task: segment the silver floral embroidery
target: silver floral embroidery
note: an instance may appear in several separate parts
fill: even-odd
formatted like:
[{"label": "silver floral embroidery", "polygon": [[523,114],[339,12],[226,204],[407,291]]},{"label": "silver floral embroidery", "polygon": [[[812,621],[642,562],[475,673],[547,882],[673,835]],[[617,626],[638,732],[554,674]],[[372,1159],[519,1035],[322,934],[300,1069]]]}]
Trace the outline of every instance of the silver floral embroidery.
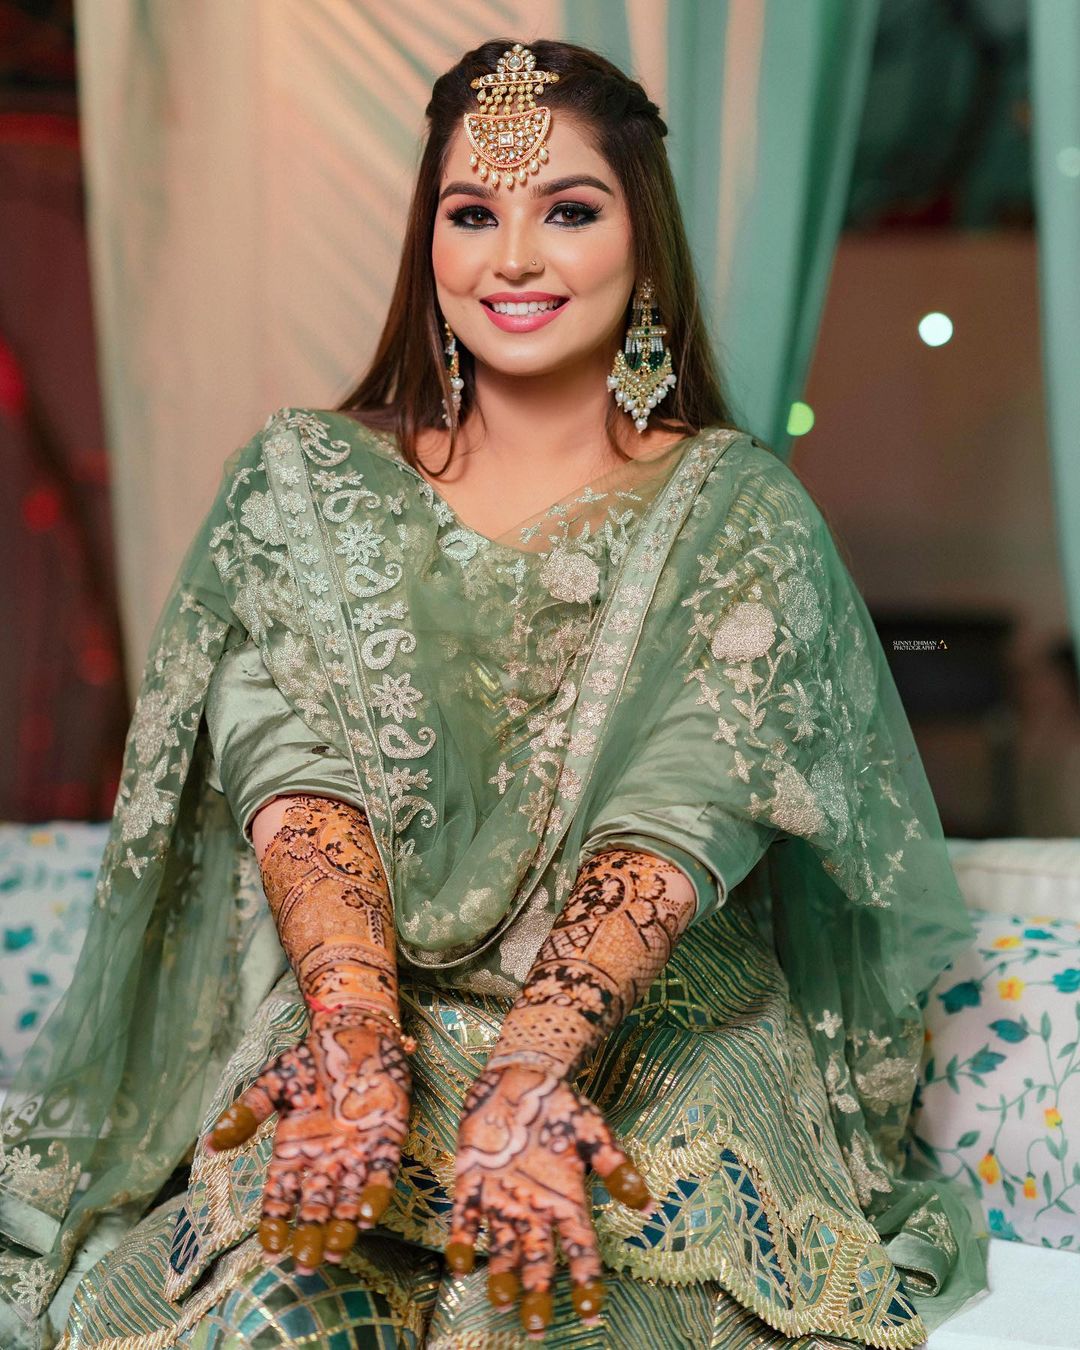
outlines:
[{"label": "silver floral embroidery", "polygon": [[553,550],[543,565],[540,574],[542,582],[556,599],[583,604],[596,595],[600,584],[600,573],[596,562],[583,552],[572,552],[559,548]]},{"label": "silver floral embroidery", "polygon": [[743,602],[736,605],[717,627],[711,643],[712,655],[719,661],[751,661],[764,655],[772,647],[775,631],[775,621],[767,607],[757,602]]}]

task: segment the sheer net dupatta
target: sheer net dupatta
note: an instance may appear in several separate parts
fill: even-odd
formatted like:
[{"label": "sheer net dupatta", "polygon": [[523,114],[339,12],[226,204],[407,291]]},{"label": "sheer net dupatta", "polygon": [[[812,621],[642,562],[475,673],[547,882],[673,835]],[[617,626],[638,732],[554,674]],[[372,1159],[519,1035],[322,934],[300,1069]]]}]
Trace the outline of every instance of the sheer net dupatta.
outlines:
[{"label": "sheer net dupatta", "polygon": [[209,782],[210,753],[202,712],[210,677],[222,650],[244,637],[212,559],[230,529],[227,500],[260,458],[261,431],[228,460],[216,499],[189,549],[156,626],[126,742],[120,787],[97,880],[89,930],[71,985],[37,1039],[15,1079],[2,1115],[0,1171],[0,1344],[36,1344],[35,1318],[42,1337],[61,1324],[77,1277],[75,1271],[48,1309],[79,1244],[87,1242],[80,1265],[115,1244],[151,1201],[189,1149],[218,1076],[241,1030],[267,991],[280,966],[251,848],[242,839],[224,798]]},{"label": "sheer net dupatta", "polygon": [[[971,1189],[925,1176],[910,1153],[911,1111],[925,1032],[919,998],[974,932],[947,854],[936,807],[879,639],[823,517],[795,475],[763,447],[742,439],[719,461],[667,560],[672,584],[659,584],[609,736],[612,797],[635,790],[635,764],[658,736],[673,744],[681,772],[638,787],[654,811],[700,803],[725,816],[769,825],[779,832],[762,860],[733,891],[771,935],[796,1005],[804,1017],[826,1086],[831,1117],[863,1211],[878,1229],[928,1328],[937,1325],[986,1285],[986,1242]],[[603,803],[584,806],[602,820]]]}]

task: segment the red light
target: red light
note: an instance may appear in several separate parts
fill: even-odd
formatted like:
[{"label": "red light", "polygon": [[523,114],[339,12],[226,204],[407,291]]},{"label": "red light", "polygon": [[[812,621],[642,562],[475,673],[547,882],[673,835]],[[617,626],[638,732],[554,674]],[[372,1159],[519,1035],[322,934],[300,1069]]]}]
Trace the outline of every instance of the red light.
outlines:
[{"label": "red light", "polygon": [[21,506],[22,519],[28,529],[40,532],[55,528],[61,517],[61,504],[60,497],[56,490],[49,486],[42,486],[31,490],[24,496]]},{"label": "red light", "polygon": [[89,643],[79,651],[77,659],[77,671],[80,678],[86,683],[97,686],[107,685],[115,680],[118,674],[118,664],[115,654],[110,648]]}]

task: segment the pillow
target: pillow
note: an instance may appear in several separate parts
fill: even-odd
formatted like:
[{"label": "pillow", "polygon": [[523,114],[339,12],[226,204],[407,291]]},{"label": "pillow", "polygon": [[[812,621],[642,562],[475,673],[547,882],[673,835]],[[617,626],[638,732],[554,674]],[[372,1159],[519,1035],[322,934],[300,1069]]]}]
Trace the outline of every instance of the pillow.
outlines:
[{"label": "pillow", "polygon": [[42,825],[0,824],[0,1083],[8,1083],[63,991],[68,987],[86,932],[95,883],[108,832],[108,822],[97,824],[54,822]]},{"label": "pillow", "polygon": [[980,1196],[989,1232],[1001,1238],[1080,1252],[1080,923],[1041,914],[1028,917],[973,910],[976,941],[944,970],[926,997],[927,1040],[915,1093],[914,1150],[934,1171],[969,1181]]},{"label": "pillow", "polygon": [[1007,916],[1028,912],[1080,923],[1080,838],[1011,838],[977,841],[950,838],[946,841],[952,866],[968,906]]}]

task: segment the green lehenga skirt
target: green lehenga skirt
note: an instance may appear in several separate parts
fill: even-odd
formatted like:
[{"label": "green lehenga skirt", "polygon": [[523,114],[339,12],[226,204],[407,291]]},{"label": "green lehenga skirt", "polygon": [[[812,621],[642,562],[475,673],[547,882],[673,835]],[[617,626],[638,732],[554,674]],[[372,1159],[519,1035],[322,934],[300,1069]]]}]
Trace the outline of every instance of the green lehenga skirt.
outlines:
[{"label": "green lehenga skirt", "polygon": [[[594,1175],[593,1213],[610,1293],[600,1328],[583,1327],[571,1308],[566,1267],[560,1263],[547,1346],[704,1350],[708,1347],[798,1347],[845,1343],[906,1347],[923,1343],[926,1332],[907,1285],[860,1206],[857,1175],[862,1155],[840,1147],[830,1114],[831,1093],[772,948],[735,894],[727,906],[688,933],[640,1005],[602,1045],[578,1082],[615,1127],[661,1204],[650,1216],[614,1202]],[[465,1279],[448,1274],[441,1255],[451,1203],[454,1145],[462,1098],[485,1059],[510,1001],[402,981],[402,1021],[415,1038],[413,1114],[395,1197],[380,1227],[364,1235],[342,1265],[299,1277],[290,1259],[266,1267],[256,1237],[263,1179],[272,1147],[273,1119],[239,1149],[212,1157],[196,1147],[186,1191],[162,1203],[82,1279],[72,1305],[62,1350],[160,1350],[175,1345],[206,1350],[284,1347],[505,1347],[529,1345],[513,1311],[496,1311],[487,1303],[485,1261]],[[225,1071],[206,1118],[209,1123],[274,1057],[306,1034],[306,1013],[292,977],[286,975],[267,998]],[[909,1253],[921,1243],[916,1215],[899,1239]],[[932,1253],[938,1214],[928,1212],[925,1248]]]}]

